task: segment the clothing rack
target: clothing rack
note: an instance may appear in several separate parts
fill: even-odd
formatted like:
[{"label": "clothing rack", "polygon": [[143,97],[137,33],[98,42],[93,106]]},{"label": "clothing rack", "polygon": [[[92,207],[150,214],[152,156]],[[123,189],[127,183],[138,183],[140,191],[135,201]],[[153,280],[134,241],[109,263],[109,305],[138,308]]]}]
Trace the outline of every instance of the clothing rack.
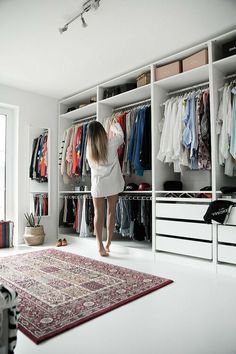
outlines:
[{"label": "clothing rack", "polygon": [[185,88],[173,91],[168,92],[168,95],[176,94],[177,93],[181,93],[193,90],[196,88],[201,88],[206,87],[208,86],[209,88],[209,81],[208,81],[206,82],[205,82],[198,84]]},{"label": "clothing rack", "polygon": [[78,120],[73,121],[73,125],[84,122],[88,122],[94,120],[96,120],[96,115],[92,115],[94,116],[85,117],[81,119],[76,119]]},{"label": "clothing rack", "polygon": [[[223,78],[227,81],[231,81],[232,78],[233,79],[235,80],[232,80],[233,83],[235,81],[236,83],[236,74],[230,74],[232,75],[228,75]],[[222,91],[224,89],[226,82],[225,82],[224,86],[220,87],[218,90],[218,91]],[[227,84],[229,84],[228,82]]]},{"label": "clothing rack", "polygon": [[228,75],[224,77],[226,79],[230,79],[236,77],[236,73],[234,74]]},{"label": "clothing rack", "polygon": [[113,108],[113,112],[115,112],[128,108],[142,105],[143,104],[149,102],[151,102],[151,99],[147,99],[145,100],[141,100],[143,101],[136,102],[132,104],[125,105],[120,107],[118,107],[114,109]]},{"label": "clothing rack", "polygon": [[[152,200],[152,196],[138,196],[122,195],[117,196],[125,200]],[[85,195],[69,195],[60,196],[60,199],[83,199],[84,197],[86,195],[86,199],[92,199],[92,196],[86,194]]]}]

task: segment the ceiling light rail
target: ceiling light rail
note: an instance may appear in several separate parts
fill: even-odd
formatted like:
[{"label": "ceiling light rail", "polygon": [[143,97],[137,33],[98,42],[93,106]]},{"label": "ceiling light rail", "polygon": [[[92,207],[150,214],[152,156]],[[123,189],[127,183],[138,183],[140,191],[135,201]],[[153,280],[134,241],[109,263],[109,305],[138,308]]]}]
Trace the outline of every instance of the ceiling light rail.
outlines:
[{"label": "ceiling light rail", "polygon": [[85,29],[88,25],[85,20],[83,15],[92,9],[97,10],[100,5],[100,1],[102,0],[88,0],[83,3],[81,12],[79,13],[69,21],[62,27],[59,28],[60,35],[67,31],[70,24],[80,17],[81,19],[83,29],[84,27]]}]

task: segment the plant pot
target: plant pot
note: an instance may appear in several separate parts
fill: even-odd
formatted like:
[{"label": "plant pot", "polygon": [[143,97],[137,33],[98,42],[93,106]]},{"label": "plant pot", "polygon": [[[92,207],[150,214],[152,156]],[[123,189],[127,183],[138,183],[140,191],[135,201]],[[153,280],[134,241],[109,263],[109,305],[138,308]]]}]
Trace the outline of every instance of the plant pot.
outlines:
[{"label": "plant pot", "polygon": [[31,246],[40,245],[44,243],[45,233],[42,225],[38,225],[40,226],[32,227],[25,227],[25,229],[24,240],[26,244]]}]

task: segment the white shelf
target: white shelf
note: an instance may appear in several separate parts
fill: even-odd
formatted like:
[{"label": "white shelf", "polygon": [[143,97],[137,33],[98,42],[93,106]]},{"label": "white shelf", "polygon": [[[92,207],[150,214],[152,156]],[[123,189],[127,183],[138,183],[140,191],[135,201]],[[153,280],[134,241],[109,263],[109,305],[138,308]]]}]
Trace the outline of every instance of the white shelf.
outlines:
[{"label": "white shelf", "polygon": [[164,197],[156,197],[156,201],[162,201],[177,202],[181,202],[198,203],[210,203],[212,200],[212,198],[193,198],[195,197],[186,198]]},{"label": "white shelf", "polygon": [[235,73],[236,75],[236,53],[235,55],[225,58],[218,60],[214,62],[213,61],[213,66],[220,70],[222,72],[226,75],[233,74]]},{"label": "white shelf", "polygon": [[106,99],[101,100],[100,103],[105,104],[114,108],[121,106],[130,104],[151,98],[151,84],[147,84],[149,85],[142,86],[138,88],[124,92],[115,96],[110,97]]},{"label": "white shelf", "polygon": [[88,194],[92,192],[90,191],[59,191],[60,194],[83,194],[87,193]]},{"label": "white shelf", "polygon": [[119,194],[152,194],[152,191],[140,191],[136,190],[138,191],[124,191],[121,193]]},{"label": "white shelf", "polygon": [[205,82],[209,80],[209,66],[208,64],[197,68],[175,75],[172,76],[161,80],[155,81],[154,84],[168,91],[172,91],[183,88],[188,87]]},{"label": "white shelf", "polygon": [[40,190],[42,191],[30,191],[30,194],[49,194],[49,192],[47,191]]},{"label": "white shelf", "polygon": [[67,98],[61,100],[59,104],[63,104],[67,106],[71,106],[75,104],[82,103],[90,100],[91,98],[92,97],[97,95],[97,88],[96,86],[82,92],[75,94]]},{"label": "white shelf", "polygon": [[173,191],[175,190],[171,191],[157,190],[155,192],[157,195],[158,193],[161,194],[165,194],[174,193],[178,194],[191,193],[198,193],[196,194],[203,193],[211,193],[211,194],[214,192],[210,191],[205,191],[207,190],[203,191],[204,190],[200,191],[187,190],[177,191]]},{"label": "white shelf", "polygon": [[73,119],[78,119],[83,118],[97,114],[96,113],[97,103],[95,102],[96,103],[92,103],[85,106],[77,109],[70,112],[66,113],[60,115],[60,118]]},{"label": "white shelf", "polygon": [[124,84],[133,82],[134,83],[135,83],[138,76],[151,70],[151,66],[149,65],[143,67],[132,71],[120,76],[119,77],[108,81],[103,83],[100,87],[102,88],[106,88],[110,87]]}]

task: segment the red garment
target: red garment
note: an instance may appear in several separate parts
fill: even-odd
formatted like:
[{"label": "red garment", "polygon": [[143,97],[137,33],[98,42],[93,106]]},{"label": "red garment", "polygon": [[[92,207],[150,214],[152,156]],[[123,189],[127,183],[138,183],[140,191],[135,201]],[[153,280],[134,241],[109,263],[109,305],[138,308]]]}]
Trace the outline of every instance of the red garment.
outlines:
[{"label": "red garment", "polygon": [[80,153],[78,153],[78,147],[81,143],[82,126],[79,126],[77,129],[73,142],[72,153],[72,175],[78,175],[78,169],[80,158]]}]

